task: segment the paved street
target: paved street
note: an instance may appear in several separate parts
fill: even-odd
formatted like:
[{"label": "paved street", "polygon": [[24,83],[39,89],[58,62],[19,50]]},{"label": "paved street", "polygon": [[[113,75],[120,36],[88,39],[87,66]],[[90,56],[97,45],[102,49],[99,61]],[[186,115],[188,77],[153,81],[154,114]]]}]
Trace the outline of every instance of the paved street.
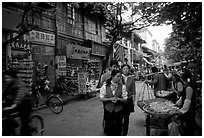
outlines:
[{"label": "paved street", "polygon": [[[103,113],[103,109],[102,104],[99,100],[98,96],[95,98],[87,100],[75,101],[69,103],[64,106],[64,111],[60,114],[57,115],[52,113],[49,109],[45,109],[40,111],[40,114],[43,116],[45,125],[45,134],[43,135],[50,136],[103,136],[102,121]],[[144,114],[136,105],[135,108],[135,112],[131,114],[130,119],[129,132],[128,136],[144,136],[145,134],[144,119]],[[136,82],[137,89],[137,93],[141,88],[142,84],[138,82]]]}]

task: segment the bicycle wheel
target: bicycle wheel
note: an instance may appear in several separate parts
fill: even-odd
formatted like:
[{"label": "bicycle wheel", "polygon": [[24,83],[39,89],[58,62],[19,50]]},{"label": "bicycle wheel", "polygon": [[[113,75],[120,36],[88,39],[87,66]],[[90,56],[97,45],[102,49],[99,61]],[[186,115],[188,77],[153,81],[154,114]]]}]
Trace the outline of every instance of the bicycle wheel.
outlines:
[{"label": "bicycle wheel", "polygon": [[63,110],[63,102],[59,97],[55,96],[51,96],[48,100],[47,105],[52,112],[56,114],[58,114],[62,112]]},{"label": "bicycle wheel", "polygon": [[31,128],[31,132],[32,136],[42,136],[44,132],[44,125],[42,117],[38,115],[32,115],[30,119],[30,123],[29,121],[30,124],[29,124]]}]

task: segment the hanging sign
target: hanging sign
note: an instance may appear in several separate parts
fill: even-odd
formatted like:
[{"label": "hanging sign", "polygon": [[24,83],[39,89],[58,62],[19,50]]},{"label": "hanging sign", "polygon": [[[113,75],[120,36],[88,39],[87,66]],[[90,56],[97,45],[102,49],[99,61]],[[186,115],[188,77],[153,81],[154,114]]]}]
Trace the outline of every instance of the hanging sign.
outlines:
[{"label": "hanging sign", "polygon": [[73,45],[68,45],[68,47],[72,47],[71,50],[72,52],[70,54],[70,58],[75,59],[79,59],[88,60],[90,55],[91,48],[83,47],[84,46],[75,45],[71,44]]},{"label": "hanging sign", "polygon": [[55,44],[55,35],[50,33],[40,32],[42,31],[36,31],[34,30],[30,32],[30,41],[33,42],[38,42],[46,44],[50,44],[54,46]]},{"label": "hanging sign", "polygon": [[[21,50],[26,51],[31,49],[29,38],[29,35],[23,35],[20,37],[15,41],[11,43],[10,44],[12,50]],[[12,33],[10,37],[13,38],[17,36],[19,34],[15,33]]]}]

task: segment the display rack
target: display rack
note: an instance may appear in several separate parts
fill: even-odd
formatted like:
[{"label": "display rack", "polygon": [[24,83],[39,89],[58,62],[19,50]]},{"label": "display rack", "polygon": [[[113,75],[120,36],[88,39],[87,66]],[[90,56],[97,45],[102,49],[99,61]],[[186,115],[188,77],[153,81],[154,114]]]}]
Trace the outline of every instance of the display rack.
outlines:
[{"label": "display rack", "polygon": [[[92,73],[90,74],[92,79],[93,78],[93,79],[99,79],[100,76],[100,63],[99,62],[89,62],[88,64],[90,65],[88,65],[90,70],[90,69]],[[95,75],[93,76],[93,75]],[[94,77],[94,78],[93,77]]]},{"label": "display rack", "polygon": [[74,83],[78,83],[78,67],[74,67],[69,65],[67,65],[67,78],[68,78],[74,82]]}]

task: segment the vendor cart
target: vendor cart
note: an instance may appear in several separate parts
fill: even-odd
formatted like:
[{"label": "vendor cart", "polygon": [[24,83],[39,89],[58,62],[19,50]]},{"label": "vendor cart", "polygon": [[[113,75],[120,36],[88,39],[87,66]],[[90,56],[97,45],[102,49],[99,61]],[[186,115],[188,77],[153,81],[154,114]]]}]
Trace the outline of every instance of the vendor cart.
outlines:
[{"label": "vendor cart", "polygon": [[145,121],[146,133],[147,136],[150,136],[151,132],[151,129],[158,129],[166,131],[168,131],[168,120],[171,116],[172,114],[176,113],[176,109],[177,111],[176,107],[175,110],[170,110],[163,112],[157,112],[151,109],[152,103],[161,103],[159,102],[167,103],[167,102],[173,106],[173,103],[172,103],[167,99],[163,97],[160,96],[159,98],[153,96],[153,91],[148,85],[144,83],[141,90],[142,94],[138,96],[137,104],[138,106],[146,115]]}]

